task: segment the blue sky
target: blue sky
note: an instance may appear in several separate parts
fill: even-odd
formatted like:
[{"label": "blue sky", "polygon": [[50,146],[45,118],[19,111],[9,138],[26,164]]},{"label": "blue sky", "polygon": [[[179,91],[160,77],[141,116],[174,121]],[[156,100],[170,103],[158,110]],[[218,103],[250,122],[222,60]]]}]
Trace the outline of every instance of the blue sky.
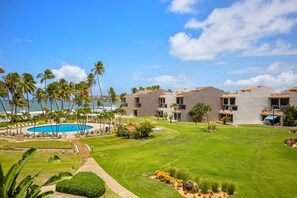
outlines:
[{"label": "blue sky", "polygon": [[[7,72],[31,72],[35,77],[46,69],[52,69],[58,78],[64,77],[68,80],[77,81],[84,80],[96,61],[100,60],[105,64],[106,72],[101,80],[104,90],[114,86],[117,93],[130,92],[130,87],[148,86],[158,84],[163,88],[172,90],[205,86],[214,86],[227,91],[235,90],[239,88],[260,85],[268,86],[278,91],[293,86],[297,86],[297,0],[250,0],[240,1],[222,0],[218,1],[196,0],[145,0],[115,1],[91,0],[87,1],[79,0],[66,1],[54,0],[0,0],[0,64]],[[94,91],[99,93],[98,88]]]}]

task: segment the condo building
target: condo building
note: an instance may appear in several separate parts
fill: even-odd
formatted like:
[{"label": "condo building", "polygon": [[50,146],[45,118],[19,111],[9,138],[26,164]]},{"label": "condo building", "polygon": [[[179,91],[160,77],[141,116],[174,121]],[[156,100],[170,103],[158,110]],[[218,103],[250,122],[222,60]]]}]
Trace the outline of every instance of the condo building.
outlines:
[{"label": "condo building", "polygon": [[268,96],[268,106],[264,109],[263,109],[261,113],[262,119],[264,121],[267,123],[272,122],[278,124],[283,125],[284,116],[283,109],[284,108],[289,105],[297,105],[297,87],[293,87],[283,91],[280,93],[273,93]]},{"label": "condo building", "polygon": [[224,116],[229,116],[234,124],[257,124],[262,123],[263,118],[261,115],[262,110],[266,108],[268,103],[268,98],[274,91],[270,88],[259,86],[254,87],[246,88],[237,91],[222,95],[221,98],[221,109],[218,113],[221,120]]},{"label": "condo building", "polygon": [[128,115],[141,116],[154,116],[158,107],[159,103],[159,96],[164,93],[164,90],[141,90],[136,93],[128,94],[127,93],[124,99],[125,106],[125,109]]}]

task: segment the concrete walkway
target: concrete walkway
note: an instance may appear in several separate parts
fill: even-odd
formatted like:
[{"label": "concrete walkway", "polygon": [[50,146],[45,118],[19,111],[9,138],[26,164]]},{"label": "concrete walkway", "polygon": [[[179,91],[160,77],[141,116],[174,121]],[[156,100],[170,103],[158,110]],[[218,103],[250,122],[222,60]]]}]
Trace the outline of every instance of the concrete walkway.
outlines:
[{"label": "concrete walkway", "polygon": [[[76,174],[79,172],[85,172],[89,171],[93,172],[103,179],[108,187],[114,192],[123,198],[138,198],[138,196],[137,196],[122,186],[107,173],[104,170],[104,169],[99,166],[95,160],[91,157],[89,152],[85,145],[77,140],[73,140],[73,143],[77,145],[79,152],[80,155],[82,159],[82,163],[81,167],[74,173]],[[55,192],[55,194],[51,197],[56,198],[79,198],[79,196],[77,196]],[[46,186],[48,187],[43,187],[43,191],[46,191],[51,190],[55,191],[55,186]]]}]

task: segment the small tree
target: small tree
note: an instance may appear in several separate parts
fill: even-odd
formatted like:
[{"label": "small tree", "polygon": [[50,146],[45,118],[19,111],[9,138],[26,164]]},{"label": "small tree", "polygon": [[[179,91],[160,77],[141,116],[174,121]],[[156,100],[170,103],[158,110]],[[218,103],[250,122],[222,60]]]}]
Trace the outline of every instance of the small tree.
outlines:
[{"label": "small tree", "polygon": [[196,124],[197,124],[197,123],[202,121],[204,115],[206,115],[207,120],[208,124],[209,127],[208,115],[207,113],[212,110],[210,106],[204,103],[198,103],[189,111],[188,115],[190,115],[193,119]]},{"label": "small tree", "polygon": [[224,123],[222,124],[226,124],[226,123],[231,121],[231,118],[228,116],[223,116],[225,117],[221,118],[221,121]]},{"label": "small tree", "polygon": [[173,114],[170,114],[169,117],[170,123],[172,123],[173,118]]}]

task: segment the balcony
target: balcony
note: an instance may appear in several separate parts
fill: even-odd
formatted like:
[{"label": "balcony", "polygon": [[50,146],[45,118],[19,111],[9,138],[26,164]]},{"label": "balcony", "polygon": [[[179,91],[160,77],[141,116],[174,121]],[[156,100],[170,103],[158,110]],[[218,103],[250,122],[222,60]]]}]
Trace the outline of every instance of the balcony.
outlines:
[{"label": "balcony", "polygon": [[185,110],[186,109],[186,105],[184,105],[180,104],[179,106],[178,104],[178,108],[181,110]]},{"label": "balcony", "polygon": [[167,108],[167,104],[159,104],[159,108]]}]

